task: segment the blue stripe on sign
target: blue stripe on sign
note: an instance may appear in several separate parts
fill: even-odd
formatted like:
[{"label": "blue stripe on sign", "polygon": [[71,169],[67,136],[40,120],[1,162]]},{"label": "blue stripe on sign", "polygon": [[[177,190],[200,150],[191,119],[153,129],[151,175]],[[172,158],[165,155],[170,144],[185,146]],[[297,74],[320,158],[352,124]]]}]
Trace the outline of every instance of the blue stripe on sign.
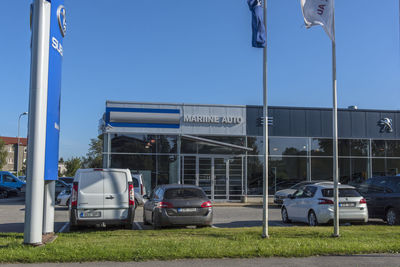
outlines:
[{"label": "blue stripe on sign", "polygon": [[112,111],[123,112],[135,112],[152,113],[166,113],[179,114],[181,110],[177,109],[160,109],[142,108],[120,108],[112,107],[110,108],[106,108],[106,111],[107,113]]},{"label": "blue stripe on sign", "polygon": [[178,124],[160,124],[142,123],[116,123],[110,122],[109,125],[113,127],[132,127],[151,128],[178,128],[181,126]]}]

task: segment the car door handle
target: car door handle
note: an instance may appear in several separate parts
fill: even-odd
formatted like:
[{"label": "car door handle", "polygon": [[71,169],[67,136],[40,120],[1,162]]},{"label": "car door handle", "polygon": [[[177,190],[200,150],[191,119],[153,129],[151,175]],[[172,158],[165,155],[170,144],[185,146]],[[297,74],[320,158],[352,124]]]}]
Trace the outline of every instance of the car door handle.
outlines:
[{"label": "car door handle", "polygon": [[106,197],[106,199],[114,199],[114,197],[113,196],[110,196]]}]

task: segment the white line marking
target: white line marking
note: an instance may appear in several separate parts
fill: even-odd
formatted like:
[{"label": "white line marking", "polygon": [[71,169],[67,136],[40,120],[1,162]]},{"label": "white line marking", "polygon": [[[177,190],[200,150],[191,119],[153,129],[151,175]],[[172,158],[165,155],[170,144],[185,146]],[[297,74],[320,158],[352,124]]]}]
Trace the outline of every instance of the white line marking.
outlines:
[{"label": "white line marking", "polygon": [[143,229],[138,222],[134,222],[136,226],[137,226],[139,230],[143,230]]},{"label": "white line marking", "polygon": [[68,222],[63,225],[63,227],[57,232],[62,233],[64,231],[69,224],[69,222]]},{"label": "white line marking", "polygon": [[220,228],[213,225],[210,227],[215,228]]}]

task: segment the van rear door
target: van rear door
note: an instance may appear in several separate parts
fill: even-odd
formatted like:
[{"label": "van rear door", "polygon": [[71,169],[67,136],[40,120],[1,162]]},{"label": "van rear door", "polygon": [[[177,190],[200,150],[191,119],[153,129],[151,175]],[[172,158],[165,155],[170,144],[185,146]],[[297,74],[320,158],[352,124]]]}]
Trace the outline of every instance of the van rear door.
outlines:
[{"label": "van rear door", "polygon": [[125,171],[109,170],[104,170],[103,174],[104,176],[103,180],[104,196],[104,220],[115,220],[126,219],[128,216],[129,203],[128,186],[128,177],[129,173]]},{"label": "van rear door", "polygon": [[104,204],[103,197],[103,171],[86,170],[80,172],[77,181],[79,181],[78,188],[78,215],[79,219],[103,219],[103,208]]}]

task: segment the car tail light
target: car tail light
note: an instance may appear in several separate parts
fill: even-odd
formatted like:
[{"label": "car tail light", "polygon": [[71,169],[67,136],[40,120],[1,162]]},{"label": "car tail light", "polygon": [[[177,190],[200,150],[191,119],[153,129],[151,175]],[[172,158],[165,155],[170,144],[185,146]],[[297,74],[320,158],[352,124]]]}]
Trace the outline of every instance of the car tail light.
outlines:
[{"label": "car tail light", "polygon": [[173,208],[173,207],[172,203],[166,202],[159,202],[157,207],[162,208]]},{"label": "car tail light", "polygon": [[143,197],[143,184],[141,184],[140,187],[141,194]]},{"label": "car tail light", "polygon": [[204,208],[208,208],[212,207],[212,203],[209,201],[202,203],[201,207]]},{"label": "car tail light", "polygon": [[71,198],[71,206],[72,208],[76,208],[77,207],[78,197],[78,182],[74,182],[73,184]]},{"label": "car tail light", "polygon": [[319,200],[318,204],[324,205],[322,204],[326,204],[330,205],[335,203],[333,201],[329,199],[320,198],[317,200]]},{"label": "car tail light", "polygon": [[134,204],[134,187],[132,183],[129,183],[129,188],[128,192],[129,196],[129,206],[134,206],[135,202]]},{"label": "car tail light", "polygon": [[360,204],[367,204],[366,200],[363,198],[362,198],[359,203]]}]

